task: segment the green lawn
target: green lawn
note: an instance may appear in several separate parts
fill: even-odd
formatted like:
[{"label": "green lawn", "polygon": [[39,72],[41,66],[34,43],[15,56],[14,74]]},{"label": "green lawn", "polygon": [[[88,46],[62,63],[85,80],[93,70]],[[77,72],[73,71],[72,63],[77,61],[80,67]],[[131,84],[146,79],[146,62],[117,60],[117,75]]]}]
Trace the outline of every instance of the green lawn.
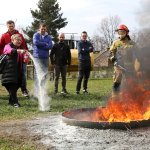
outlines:
[{"label": "green lawn", "polygon": [[[100,79],[98,80],[89,80],[89,94],[85,95],[82,94],[78,95],[75,94],[76,80],[67,80],[67,89],[70,94],[69,95],[65,97],[60,94],[58,95],[54,95],[53,90],[54,92],[54,85],[53,81],[49,81],[48,86],[49,84],[49,96],[51,96],[50,109],[48,112],[42,112],[38,110],[38,103],[37,99],[33,99],[33,98],[29,99],[25,98],[21,95],[20,88],[18,91],[18,95],[19,101],[22,106],[23,107],[17,108],[12,108],[14,107],[8,105],[8,94],[4,87],[0,86],[0,120],[1,122],[6,121],[11,121],[23,119],[33,119],[31,118],[38,115],[42,115],[56,113],[60,113],[66,110],[77,108],[96,107],[100,105],[104,105],[106,101],[108,93],[110,93],[112,84],[112,80],[110,79]],[[31,140],[17,136],[14,137],[10,135],[9,136],[2,134],[0,134],[0,150],[36,150],[36,144],[33,139],[30,144],[29,141]],[[33,81],[28,79],[27,84],[28,82],[28,88],[31,94],[32,94]],[[60,92],[61,90],[61,81],[59,86]],[[39,149],[43,149],[45,148],[41,148]]]},{"label": "green lawn", "polygon": [[[110,79],[89,80],[89,84],[88,85],[89,89],[89,94],[85,95],[82,94],[82,90],[80,95],[76,95],[75,93],[75,89],[77,80],[76,79],[72,80],[68,79],[70,80],[67,80],[67,89],[70,94],[69,95],[65,97],[60,94],[58,95],[54,95],[53,91],[54,87],[54,83],[53,81],[49,81],[48,86],[49,84],[49,96],[51,96],[50,108],[50,112],[40,112],[38,109],[38,103],[37,99],[32,99],[34,98],[29,99],[22,96],[19,88],[18,93],[19,102],[23,106],[19,108],[12,108],[14,107],[8,105],[8,94],[4,87],[0,86],[0,120],[23,119],[31,117],[40,114],[45,114],[49,113],[62,112],[69,109],[76,108],[97,107],[98,105],[102,105],[105,103],[106,97],[110,91],[111,89],[112,84],[112,80]],[[28,80],[27,83],[30,94],[32,94],[33,86],[33,80]],[[61,92],[61,81],[60,79],[59,88],[59,92]]]}]

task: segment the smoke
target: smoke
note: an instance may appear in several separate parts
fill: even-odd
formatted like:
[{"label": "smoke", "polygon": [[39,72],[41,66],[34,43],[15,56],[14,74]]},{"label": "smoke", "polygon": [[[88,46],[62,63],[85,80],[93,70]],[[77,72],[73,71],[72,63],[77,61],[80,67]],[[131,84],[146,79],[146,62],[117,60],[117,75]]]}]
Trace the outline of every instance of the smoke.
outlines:
[{"label": "smoke", "polygon": [[138,12],[136,17],[138,22],[140,26],[140,29],[137,36],[138,36],[136,43],[137,47],[138,45],[138,50],[137,55],[138,59],[140,62],[140,69],[142,72],[142,76],[143,80],[149,80],[150,74],[150,66],[149,68],[150,60],[150,29],[150,0],[140,0],[140,8]]},{"label": "smoke", "polygon": [[137,18],[140,26],[144,28],[149,28],[150,26],[150,14],[149,16],[150,12],[150,1],[148,0],[141,0],[140,3],[141,8],[140,9],[137,14]]},{"label": "smoke", "polygon": [[[128,97],[135,97],[133,96],[139,94],[143,96],[144,96],[144,92],[142,91],[150,91],[150,79],[149,81],[150,73],[150,66],[149,68],[150,60],[150,47],[144,46],[146,47],[139,48],[135,45],[134,47],[123,49],[117,49],[116,56],[117,60],[115,64],[114,62],[115,69],[114,67],[116,73],[118,73],[114,75],[114,81],[118,81],[121,77],[122,78],[120,90],[121,93],[125,93],[128,94]],[[119,92],[115,91],[112,94],[113,99],[117,99],[116,100],[124,98],[125,97],[121,95],[118,97]],[[147,101],[147,97],[146,96],[140,100],[142,101],[144,102],[146,98],[146,102]],[[124,100],[127,102],[128,104],[128,100]],[[141,87],[139,88],[137,90],[137,87]],[[134,101],[137,102],[139,101]]]},{"label": "smoke", "polygon": [[141,0],[140,3],[140,8],[138,12],[136,17],[138,22],[140,26],[140,30],[138,34],[138,40],[137,40],[139,47],[150,47],[150,14],[149,16],[150,12],[150,1],[148,0]]}]

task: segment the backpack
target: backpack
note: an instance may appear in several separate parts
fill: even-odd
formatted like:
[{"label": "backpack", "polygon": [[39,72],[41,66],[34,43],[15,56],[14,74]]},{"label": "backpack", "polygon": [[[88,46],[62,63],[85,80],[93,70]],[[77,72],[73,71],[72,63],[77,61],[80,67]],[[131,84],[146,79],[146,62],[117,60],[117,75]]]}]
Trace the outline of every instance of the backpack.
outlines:
[{"label": "backpack", "polygon": [[7,63],[8,55],[7,54],[4,54],[0,55],[0,74],[3,74],[3,72]]}]

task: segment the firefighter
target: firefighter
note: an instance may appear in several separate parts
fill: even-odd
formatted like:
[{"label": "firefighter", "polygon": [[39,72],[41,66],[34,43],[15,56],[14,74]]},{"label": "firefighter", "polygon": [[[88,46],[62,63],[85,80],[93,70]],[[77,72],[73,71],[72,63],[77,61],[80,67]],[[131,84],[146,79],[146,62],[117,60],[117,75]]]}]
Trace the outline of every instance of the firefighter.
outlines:
[{"label": "firefighter", "polygon": [[129,30],[127,26],[123,24],[121,24],[116,31],[118,34],[118,39],[113,42],[110,48],[110,54],[111,54],[109,59],[113,62],[114,66],[113,86],[113,91],[116,92],[120,90],[120,87],[122,79],[123,74],[130,75],[133,73],[134,69],[135,55],[135,44],[130,38],[129,34]]}]

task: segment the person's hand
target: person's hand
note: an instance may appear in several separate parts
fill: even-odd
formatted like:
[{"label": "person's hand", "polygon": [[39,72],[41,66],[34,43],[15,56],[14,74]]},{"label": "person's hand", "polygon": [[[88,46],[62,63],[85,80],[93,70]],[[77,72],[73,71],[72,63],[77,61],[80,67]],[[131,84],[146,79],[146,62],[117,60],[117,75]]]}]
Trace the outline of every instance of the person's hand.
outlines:
[{"label": "person's hand", "polygon": [[93,47],[89,47],[89,51],[92,51],[93,49]]},{"label": "person's hand", "polygon": [[27,51],[25,51],[25,54],[29,57],[31,58],[31,53],[30,53]]},{"label": "person's hand", "polygon": [[118,59],[114,56],[112,56],[108,58],[112,63],[113,63]]},{"label": "person's hand", "polygon": [[22,54],[26,52],[26,50],[22,49],[17,49],[17,53]]}]

